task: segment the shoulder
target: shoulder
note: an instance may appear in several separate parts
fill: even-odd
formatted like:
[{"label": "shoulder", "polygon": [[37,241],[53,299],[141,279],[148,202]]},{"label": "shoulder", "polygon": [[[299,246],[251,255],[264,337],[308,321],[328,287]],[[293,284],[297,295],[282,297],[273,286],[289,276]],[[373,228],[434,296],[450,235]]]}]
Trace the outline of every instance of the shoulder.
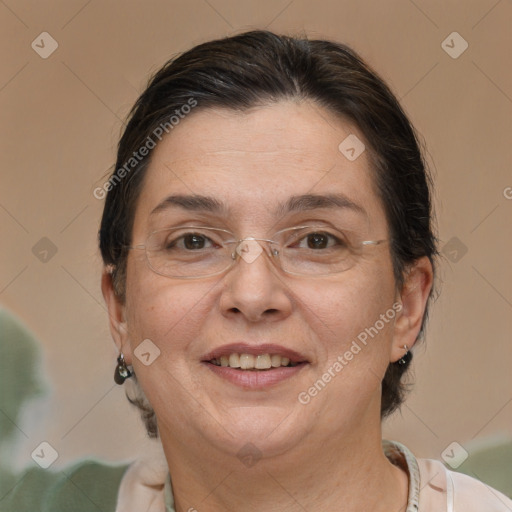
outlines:
[{"label": "shoulder", "polygon": [[[437,510],[441,503],[448,504],[448,510],[455,512],[512,512],[512,500],[497,490],[470,476],[449,470],[439,461],[427,459],[418,459],[418,465],[420,472],[421,487],[420,498],[420,504],[426,506],[420,506],[420,512],[430,512],[430,510]],[[453,508],[450,510],[450,503]]]},{"label": "shoulder", "polygon": [[99,510],[106,512],[114,512],[120,483],[128,466],[113,466],[93,461],[85,461],[59,471],[52,471],[39,468],[32,468],[18,475],[10,475],[11,487],[0,499],[0,509],[4,512],[33,512],[37,510],[41,512],[70,512],[87,512]]}]

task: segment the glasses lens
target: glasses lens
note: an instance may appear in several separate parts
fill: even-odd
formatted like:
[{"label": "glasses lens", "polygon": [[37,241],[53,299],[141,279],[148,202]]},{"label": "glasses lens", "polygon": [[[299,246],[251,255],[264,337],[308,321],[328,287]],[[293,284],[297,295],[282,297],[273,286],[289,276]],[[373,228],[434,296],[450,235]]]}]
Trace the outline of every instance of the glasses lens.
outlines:
[{"label": "glasses lens", "polygon": [[341,231],[326,227],[311,227],[307,226],[280,231],[277,236],[281,249],[279,253],[282,269],[286,272],[302,275],[326,275],[346,271],[354,265],[359,252],[354,243],[354,234]]},{"label": "glasses lens", "polygon": [[156,231],[149,236],[146,245],[146,254],[150,267],[159,274],[171,277],[182,278],[202,277],[219,273],[228,267],[232,263],[231,253],[225,244],[233,238],[228,232],[218,229],[186,226],[177,228]]}]

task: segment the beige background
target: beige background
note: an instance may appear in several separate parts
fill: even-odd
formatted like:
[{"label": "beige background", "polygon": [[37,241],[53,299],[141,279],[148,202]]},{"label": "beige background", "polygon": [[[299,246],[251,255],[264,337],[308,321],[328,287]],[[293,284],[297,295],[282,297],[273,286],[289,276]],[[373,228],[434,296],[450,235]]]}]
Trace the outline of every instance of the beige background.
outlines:
[{"label": "beige background", "polygon": [[[114,385],[112,378],[116,353],[108,332],[107,319],[99,286],[101,264],[95,242],[103,203],[92,194],[115,159],[115,146],[126,114],[147,81],[148,75],[173,55],[203,41],[254,27],[335,39],[352,45],[387,79],[427,143],[437,185],[436,204],[442,246],[454,237],[441,268],[442,293],[432,312],[426,344],[416,351],[415,387],[401,413],[385,424],[385,436],[406,443],[419,456],[438,457],[453,440],[464,446],[512,434],[512,303],[511,226],[512,210],[511,136],[512,112],[512,3],[508,0],[412,1],[300,0],[258,1],[213,0],[169,1],[63,1],[7,0],[0,2],[1,66],[0,70],[1,154],[0,211],[0,303],[20,316],[35,333],[43,346],[45,375],[50,392],[47,398],[31,405],[19,422],[18,466],[31,464],[30,453],[43,439],[51,443],[60,454],[56,467],[82,456],[95,456],[114,461],[132,457],[145,437],[137,413],[126,404],[123,389]],[[455,30],[470,44],[460,58],[452,59],[440,45]],[[45,30],[58,42],[58,50],[43,60],[30,45]],[[31,249],[44,236],[57,246],[57,253],[44,264]]]}]

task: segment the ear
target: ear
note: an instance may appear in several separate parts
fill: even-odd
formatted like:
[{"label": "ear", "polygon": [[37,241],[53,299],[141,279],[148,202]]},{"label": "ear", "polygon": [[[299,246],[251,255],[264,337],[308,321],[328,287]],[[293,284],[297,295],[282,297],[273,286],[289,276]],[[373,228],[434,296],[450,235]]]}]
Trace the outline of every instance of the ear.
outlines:
[{"label": "ear", "polygon": [[433,269],[430,260],[425,256],[415,261],[407,271],[405,277],[404,284],[397,297],[397,301],[401,304],[401,308],[396,317],[390,362],[397,362],[406,352],[404,345],[410,350],[416,341],[420,330],[425,312],[427,302],[433,283]]},{"label": "ear", "polygon": [[110,331],[114,341],[119,351],[123,353],[127,364],[131,364],[131,350],[128,336],[128,332],[125,314],[125,306],[118,295],[115,292],[113,284],[112,274],[108,269],[104,269],[101,282],[101,287],[103,295],[108,311],[109,317]]}]

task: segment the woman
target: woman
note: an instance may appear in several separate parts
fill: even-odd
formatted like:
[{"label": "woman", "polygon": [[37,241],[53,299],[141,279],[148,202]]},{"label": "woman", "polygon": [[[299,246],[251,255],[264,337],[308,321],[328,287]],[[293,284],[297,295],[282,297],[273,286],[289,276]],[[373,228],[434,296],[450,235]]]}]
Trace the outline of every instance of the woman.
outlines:
[{"label": "woman", "polygon": [[417,460],[405,446],[381,439],[381,420],[399,407],[405,394],[402,380],[412,358],[411,350],[422,334],[434,282],[436,246],[432,228],[428,177],[413,129],[388,87],[351,49],[337,43],[296,39],[258,31],[200,45],[163,66],[135,105],[119,145],[116,170],[100,192],[107,192],[99,241],[105,266],[101,287],[109,310],[111,331],[119,351],[115,377],[117,383],[132,382],[137,395],[129,398],[140,407],[150,435],[161,439],[166,462],[137,462],[125,474],[119,491],[118,510],[219,511],[246,510],[441,511],[512,510],[512,501],[474,479],[447,471],[440,462]]}]

